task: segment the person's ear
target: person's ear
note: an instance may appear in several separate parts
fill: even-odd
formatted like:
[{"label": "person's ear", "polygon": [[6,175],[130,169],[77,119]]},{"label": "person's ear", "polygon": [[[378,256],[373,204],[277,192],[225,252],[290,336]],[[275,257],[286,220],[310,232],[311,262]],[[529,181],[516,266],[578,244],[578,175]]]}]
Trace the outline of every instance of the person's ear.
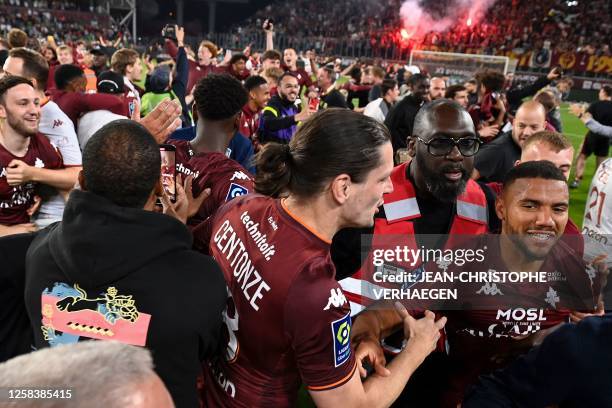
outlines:
[{"label": "person's ear", "polygon": [[521,164],[521,160],[519,159],[520,160],[516,160],[514,164],[515,167]]},{"label": "person's ear", "polygon": [[347,174],[340,174],[332,180],[330,189],[333,197],[336,202],[341,205],[345,203],[350,197],[352,184],[350,176]]},{"label": "person's ear", "polygon": [[409,156],[411,157],[415,157],[416,155],[417,142],[418,142],[416,137],[414,136],[408,136],[407,140],[408,152]]},{"label": "person's ear", "polygon": [[495,209],[497,217],[502,221],[502,222],[506,220],[506,207],[504,201],[504,193],[502,190],[502,193],[496,198],[495,205]]}]

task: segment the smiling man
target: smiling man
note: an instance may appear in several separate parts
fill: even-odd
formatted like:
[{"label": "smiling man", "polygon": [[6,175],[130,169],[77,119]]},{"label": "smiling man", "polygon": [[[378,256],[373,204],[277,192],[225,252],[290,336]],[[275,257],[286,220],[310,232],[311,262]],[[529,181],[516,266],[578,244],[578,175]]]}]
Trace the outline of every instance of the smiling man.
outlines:
[{"label": "smiling man", "polygon": [[51,183],[48,175],[55,176],[52,169],[62,169],[63,163],[60,154],[38,130],[41,114],[40,98],[28,79],[15,76],[9,76],[0,80],[0,121],[2,125],[0,135],[0,236],[36,231],[36,226],[29,221],[34,201],[36,183]]}]

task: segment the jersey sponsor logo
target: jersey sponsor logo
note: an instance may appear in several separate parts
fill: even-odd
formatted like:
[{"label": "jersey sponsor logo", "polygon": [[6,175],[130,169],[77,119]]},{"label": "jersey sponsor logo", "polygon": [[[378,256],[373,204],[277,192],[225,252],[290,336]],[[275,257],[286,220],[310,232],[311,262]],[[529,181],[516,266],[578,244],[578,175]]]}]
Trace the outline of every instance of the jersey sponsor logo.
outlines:
[{"label": "jersey sponsor logo", "polygon": [[0,177],[6,177],[6,168],[3,167],[0,172]]},{"label": "jersey sponsor logo", "polygon": [[53,123],[52,128],[55,129],[57,127],[59,127],[63,125],[63,122],[61,120],[57,119],[53,121]]},{"label": "jersey sponsor logo", "polygon": [[350,341],[351,321],[350,313],[348,313],[340,319],[331,322],[332,335],[333,339],[334,357],[334,366],[338,367],[348,361],[351,353]]},{"label": "jersey sponsor logo", "polygon": [[263,233],[259,228],[259,223],[255,223],[250,217],[247,210],[241,214],[240,218],[247,231],[255,244],[263,256],[266,261],[270,261],[271,257],[275,254],[275,245],[268,242],[267,234]]},{"label": "jersey sponsor logo", "polygon": [[39,158],[37,157],[34,164],[34,167],[39,168],[44,168],[45,166],[44,162]]},{"label": "jersey sponsor logo", "polygon": [[230,181],[239,180],[249,180],[250,178],[248,175],[241,171],[235,171],[233,174],[232,179],[231,177]]},{"label": "jersey sponsor logo", "polygon": [[493,296],[498,295],[503,295],[503,294],[499,288],[497,287],[496,283],[493,283],[487,282],[475,293],[480,294],[489,295]]},{"label": "jersey sponsor logo", "polygon": [[556,308],[556,304],[560,301],[560,299],[557,293],[553,288],[549,286],[549,289],[546,295],[545,301],[549,304],[554,308]]},{"label": "jersey sponsor logo", "polygon": [[323,309],[324,311],[329,310],[331,306],[338,308],[339,307],[343,306],[347,302],[346,298],[342,292],[340,288],[334,289],[332,288],[330,291],[330,297],[329,297],[327,305]]},{"label": "jersey sponsor logo", "polygon": [[226,202],[231,200],[237,197],[248,194],[248,190],[244,186],[238,185],[240,184],[231,183],[226,197]]},{"label": "jersey sponsor logo", "polygon": [[498,309],[496,317],[496,320],[517,321],[545,321],[547,320],[544,314],[544,309],[534,308],[517,308],[513,309],[509,309],[505,310]]}]

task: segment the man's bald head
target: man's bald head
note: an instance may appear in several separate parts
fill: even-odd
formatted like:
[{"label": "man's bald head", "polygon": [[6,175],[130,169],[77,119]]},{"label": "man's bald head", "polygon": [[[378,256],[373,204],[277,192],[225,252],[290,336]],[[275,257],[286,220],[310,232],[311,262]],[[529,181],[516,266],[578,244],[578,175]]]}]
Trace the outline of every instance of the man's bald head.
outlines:
[{"label": "man's bald head", "polygon": [[512,136],[515,143],[522,148],[525,141],[532,135],[545,129],[546,117],[546,111],[543,105],[536,101],[531,100],[523,103],[518,109],[513,123]]}]

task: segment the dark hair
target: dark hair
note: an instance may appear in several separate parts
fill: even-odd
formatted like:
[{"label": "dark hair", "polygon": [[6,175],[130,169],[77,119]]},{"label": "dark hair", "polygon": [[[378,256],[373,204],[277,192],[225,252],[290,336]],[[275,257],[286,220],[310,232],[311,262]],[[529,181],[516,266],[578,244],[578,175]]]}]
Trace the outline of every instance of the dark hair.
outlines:
[{"label": "dark hair", "polygon": [[315,114],[300,127],[288,145],[273,143],[267,143],[255,158],[257,170],[255,181],[255,188],[257,192],[274,197],[288,193],[304,198],[311,197],[321,192],[326,182],[343,173],[348,174],[355,183],[363,182],[369,172],[380,164],[381,159],[378,148],[391,140],[386,127],[381,123],[364,115],[346,109],[336,108],[329,108]]},{"label": "dark hair", "polygon": [[608,85],[603,85],[602,88],[601,88],[608,97],[612,96],[612,86]]},{"label": "dark hair", "polygon": [[49,71],[49,67],[47,62],[41,54],[26,48],[14,48],[9,51],[9,57],[23,59],[23,70],[22,75],[25,77],[35,79],[38,90],[45,90],[48,78]]},{"label": "dark hair", "polygon": [[510,170],[506,175],[503,182],[503,188],[508,189],[516,180],[528,178],[532,179],[535,178],[540,179],[561,181],[565,183],[567,180],[559,168],[558,168],[550,161],[543,160],[541,161],[530,161],[521,163]]},{"label": "dark hair", "polygon": [[408,80],[407,84],[411,87],[415,86],[418,83],[422,81],[430,79],[425,74],[417,73],[418,74],[413,74]]},{"label": "dark hair", "polygon": [[76,79],[74,78],[84,77],[84,71],[79,67],[75,65],[67,64],[58,66],[54,75],[54,79],[58,90],[64,90],[72,80]]},{"label": "dark hair", "polygon": [[569,149],[573,146],[569,139],[562,134],[556,132],[543,130],[535,133],[526,140],[523,145],[522,150],[523,152],[529,147],[534,144],[539,143],[544,143],[551,147],[557,153],[563,150]]},{"label": "dark hair", "polygon": [[7,91],[12,88],[18,85],[23,84],[27,84],[33,87],[32,82],[26,78],[18,76],[4,76],[0,81],[0,103],[4,103],[4,97]]},{"label": "dark hair", "polygon": [[89,140],[83,152],[83,172],[86,190],[103,197],[122,207],[142,208],[160,179],[160,170],[161,162],[159,148],[155,140],[148,130],[137,122],[125,119],[113,121],[99,129]]},{"label": "dark hair", "polygon": [[247,91],[248,92],[262,85],[267,84],[267,81],[262,77],[257,75],[249,77],[245,81],[244,86]]},{"label": "dark hair", "polygon": [[289,71],[285,71],[278,79],[278,80],[279,85],[280,83],[285,77],[289,77],[289,76],[294,78],[295,79],[299,81],[295,74]]},{"label": "dark hair", "polygon": [[504,75],[500,72],[492,70],[487,70],[476,75],[482,85],[485,86],[488,92],[498,92],[502,90],[506,80]]},{"label": "dark hair", "polygon": [[246,55],[240,53],[238,54],[234,54],[229,61],[229,65],[233,65],[234,64],[240,60],[241,60],[247,63],[248,59],[246,56]]},{"label": "dark hair", "polygon": [[389,90],[393,90],[398,84],[398,82],[394,79],[384,79],[381,85],[381,90],[383,98]]},{"label": "dark hair", "polygon": [[262,54],[261,58],[262,62],[266,60],[279,60],[279,62],[282,58],[281,53],[275,50],[267,50]]},{"label": "dark hair", "polygon": [[442,105],[447,105],[459,112],[467,112],[458,102],[448,99],[440,98],[424,105],[420,108],[414,120],[412,135],[407,135],[408,137],[415,136],[421,136],[430,123],[437,121],[433,114],[437,108]]},{"label": "dark hair", "polygon": [[445,92],[445,96],[443,96],[447,99],[454,99],[457,93],[460,92],[468,90],[465,86],[461,85],[452,85],[447,88]]},{"label": "dark hair", "polygon": [[225,74],[212,74],[199,80],[194,91],[194,98],[197,110],[198,117],[211,120],[222,120],[230,118],[239,112],[249,99],[246,90],[238,80],[232,76]]}]

